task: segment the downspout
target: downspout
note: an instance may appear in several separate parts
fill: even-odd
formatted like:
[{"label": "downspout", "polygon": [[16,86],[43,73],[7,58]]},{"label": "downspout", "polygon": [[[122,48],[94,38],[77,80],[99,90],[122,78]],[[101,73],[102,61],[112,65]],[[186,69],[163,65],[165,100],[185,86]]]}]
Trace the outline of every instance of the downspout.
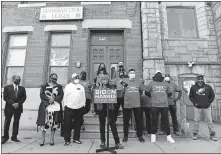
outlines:
[{"label": "downspout", "polygon": [[143,57],[143,35],[142,22],[142,9],[141,4],[142,6],[142,1],[140,1],[140,20],[141,34],[141,45],[142,49],[141,47],[142,55],[141,54],[142,62],[142,81],[143,79],[143,60],[144,62]]}]

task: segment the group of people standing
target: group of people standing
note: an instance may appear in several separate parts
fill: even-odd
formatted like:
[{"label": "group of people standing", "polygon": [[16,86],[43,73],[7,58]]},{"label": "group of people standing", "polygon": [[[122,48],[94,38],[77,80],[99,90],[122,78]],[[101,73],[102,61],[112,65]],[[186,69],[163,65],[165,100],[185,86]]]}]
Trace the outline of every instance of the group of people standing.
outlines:
[{"label": "group of people standing", "polygon": [[[90,82],[87,78],[87,74],[83,70],[80,74],[74,73],[71,77],[71,82],[66,85],[64,89],[57,82],[58,76],[54,73],[51,74],[49,78],[49,82],[42,85],[40,89],[40,95],[41,101],[38,112],[37,125],[41,130],[42,134],[40,146],[44,146],[45,140],[45,135],[47,130],[51,130],[50,146],[54,146],[54,139],[55,131],[62,126],[61,136],[63,136],[65,141],[65,146],[69,145],[71,141],[71,132],[74,128],[73,142],[77,144],[83,144],[80,140],[80,130],[85,129],[83,116],[91,110],[91,106],[94,105],[95,112],[98,116],[100,127],[100,136],[101,142],[100,147],[105,148],[106,139],[105,136],[105,127],[107,114],[107,110],[109,110],[109,122],[114,139],[116,148],[122,149],[123,147],[120,143],[116,123],[119,112],[120,106],[122,107],[123,115],[123,128],[124,136],[122,142],[128,142],[129,126],[129,122],[133,111],[136,127],[136,134],[140,142],[145,142],[143,135],[143,112],[145,113],[146,119],[146,128],[148,133],[151,137],[151,142],[156,142],[156,134],[159,127],[167,136],[167,141],[171,143],[175,143],[174,139],[171,136],[169,120],[169,111],[172,117],[173,130],[175,135],[179,135],[179,125],[176,114],[176,102],[182,97],[182,90],[175,84],[170,82],[171,79],[169,75],[163,76],[161,71],[156,71],[152,81],[146,85],[137,77],[135,69],[130,69],[127,73],[124,67],[124,62],[118,62],[118,70],[110,77],[107,72],[105,64],[101,63],[95,73],[93,82]],[[4,100],[6,101],[4,134],[2,143],[4,143],[8,140],[9,136],[8,132],[11,119],[14,114],[13,134],[11,139],[16,142],[21,142],[17,139],[19,122],[22,111],[22,105],[26,99],[25,87],[19,86],[20,80],[20,76],[12,76],[13,84],[9,85],[4,88]],[[214,128],[212,121],[211,110],[210,106],[215,97],[214,93],[211,87],[204,83],[203,76],[199,74],[196,84],[191,88],[189,96],[195,107],[194,111],[195,119],[193,139],[197,139],[197,135],[199,127],[200,114],[203,111],[209,127],[211,139],[215,141],[216,140]],[[117,89],[117,103],[110,104],[108,109],[106,104],[93,104],[93,93],[93,89]],[[160,126],[159,123],[159,115],[161,115]],[[178,96],[176,96],[176,92],[178,92]],[[16,90],[17,87],[19,91]]]}]

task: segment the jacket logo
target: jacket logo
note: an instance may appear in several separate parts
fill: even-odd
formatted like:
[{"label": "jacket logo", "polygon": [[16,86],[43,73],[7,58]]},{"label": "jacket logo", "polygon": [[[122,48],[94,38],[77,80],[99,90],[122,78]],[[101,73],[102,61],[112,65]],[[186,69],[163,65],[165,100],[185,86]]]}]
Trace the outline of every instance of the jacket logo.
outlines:
[{"label": "jacket logo", "polygon": [[196,94],[201,95],[205,95],[205,87],[203,88],[201,88],[196,91]]}]

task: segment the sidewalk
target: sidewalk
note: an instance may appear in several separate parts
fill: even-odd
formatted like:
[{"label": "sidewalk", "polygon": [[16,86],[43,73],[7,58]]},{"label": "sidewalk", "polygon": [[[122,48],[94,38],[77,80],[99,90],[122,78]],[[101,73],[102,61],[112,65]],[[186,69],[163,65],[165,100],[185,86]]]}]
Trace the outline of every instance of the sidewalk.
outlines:
[{"label": "sidewalk", "polygon": [[[144,137],[146,141],[145,143],[140,143],[137,138],[130,138],[127,143],[123,143],[124,149],[115,150],[119,153],[221,153],[221,138],[219,137],[217,142],[211,141],[207,138],[201,137],[196,141],[195,141],[190,138],[175,138],[176,142],[175,144],[171,144],[165,141],[167,137],[163,136],[158,136],[156,143],[151,143],[149,138],[145,135]],[[39,146],[41,133],[32,131],[20,131],[19,136],[21,143],[16,143],[9,140],[9,141],[2,145],[2,153],[60,153],[95,153],[97,148],[99,150],[100,139],[82,139],[83,144],[79,145],[72,143],[68,146],[64,146],[64,140],[56,133],[55,140],[55,145],[50,147],[49,142],[49,134],[47,135],[45,145],[42,147]],[[114,146],[114,142],[113,139],[110,139],[110,146]]]}]

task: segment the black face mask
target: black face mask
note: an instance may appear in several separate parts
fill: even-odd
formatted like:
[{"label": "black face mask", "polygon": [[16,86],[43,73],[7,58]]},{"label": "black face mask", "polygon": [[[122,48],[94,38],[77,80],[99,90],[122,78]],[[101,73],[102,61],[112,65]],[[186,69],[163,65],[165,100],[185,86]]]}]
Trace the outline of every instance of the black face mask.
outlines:
[{"label": "black face mask", "polygon": [[100,70],[103,71],[106,69],[104,67],[100,67]]},{"label": "black face mask", "polygon": [[14,82],[15,85],[19,85],[20,83],[20,79],[16,79]]},{"label": "black face mask", "polygon": [[58,83],[57,82],[57,78],[51,78],[51,82],[54,84]]},{"label": "black face mask", "polygon": [[81,80],[86,80],[86,75],[84,74],[81,75]]},{"label": "black face mask", "polygon": [[119,68],[123,68],[124,66],[123,65],[119,65]]},{"label": "black face mask", "polygon": [[123,76],[124,78],[125,72],[124,68],[119,68],[119,75],[122,79]]},{"label": "black face mask", "polygon": [[162,82],[162,74],[156,74],[155,76],[155,80],[159,82]]}]

